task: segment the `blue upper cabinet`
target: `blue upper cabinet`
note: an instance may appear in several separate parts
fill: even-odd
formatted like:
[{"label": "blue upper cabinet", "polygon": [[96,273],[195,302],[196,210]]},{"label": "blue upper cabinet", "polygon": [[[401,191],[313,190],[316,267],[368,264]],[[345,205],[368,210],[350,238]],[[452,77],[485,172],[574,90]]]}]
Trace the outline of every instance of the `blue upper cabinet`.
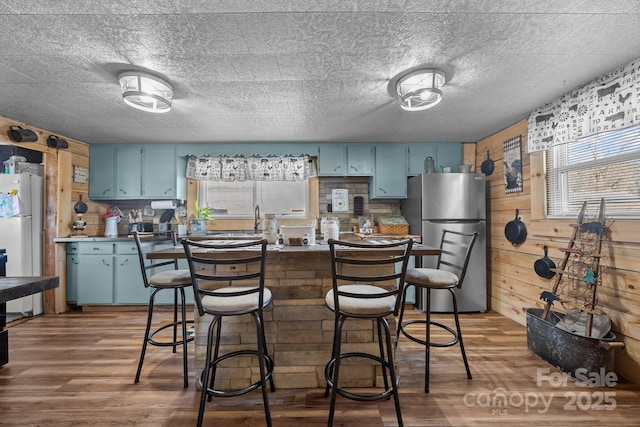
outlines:
[{"label": "blue upper cabinet", "polygon": [[458,172],[459,166],[462,162],[462,143],[409,143],[407,148],[408,152],[408,175],[413,176],[418,175],[424,172],[424,162],[427,157],[433,157],[436,173],[442,172],[442,167],[451,167],[453,172]]},{"label": "blue upper cabinet", "polygon": [[373,146],[368,144],[355,144],[351,145],[341,144],[321,144],[319,148],[318,166],[320,176],[371,176],[373,173]]},{"label": "blue upper cabinet", "polygon": [[143,147],[142,158],[142,197],[152,199],[178,199],[182,200],[186,199],[186,190],[187,186],[186,177],[186,157],[178,158],[175,149],[172,145],[157,145],[152,148]]},{"label": "blue upper cabinet", "polygon": [[136,199],[142,197],[141,174],[142,148],[138,145],[121,145],[116,148],[116,165],[115,169],[116,185],[116,197],[119,199]]},{"label": "blue upper cabinet", "polygon": [[398,199],[407,197],[407,153],[405,145],[401,144],[389,144],[375,146],[375,174],[370,180],[369,190],[371,199]]},{"label": "blue upper cabinet", "polygon": [[90,146],[90,172],[89,191],[90,199],[95,200],[163,199],[186,199],[187,188],[186,171],[186,157],[177,157],[175,148],[171,145],[151,144],[138,145],[134,144],[106,144]]},{"label": "blue upper cabinet", "polygon": [[346,154],[346,146],[343,144],[323,144],[319,147],[318,166],[318,172],[320,176],[347,176]]},{"label": "blue upper cabinet", "polygon": [[352,176],[370,176],[374,173],[373,160],[373,146],[364,144],[358,144],[358,145],[347,146],[347,175]]},{"label": "blue upper cabinet", "polygon": [[89,187],[89,198],[93,200],[108,200],[116,198],[115,167],[115,154],[116,150],[113,145],[90,145]]},{"label": "blue upper cabinet", "polygon": [[436,146],[433,144],[413,144],[408,144],[407,150],[408,152],[408,175],[413,176],[418,175],[426,171],[424,165],[426,157],[432,157],[435,165],[436,157]]},{"label": "blue upper cabinet", "polygon": [[442,168],[449,167],[451,168],[451,172],[459,172],[460,165],[462,164],[462,143],[437,143],[437,153],[436,172],[441,172]]}]

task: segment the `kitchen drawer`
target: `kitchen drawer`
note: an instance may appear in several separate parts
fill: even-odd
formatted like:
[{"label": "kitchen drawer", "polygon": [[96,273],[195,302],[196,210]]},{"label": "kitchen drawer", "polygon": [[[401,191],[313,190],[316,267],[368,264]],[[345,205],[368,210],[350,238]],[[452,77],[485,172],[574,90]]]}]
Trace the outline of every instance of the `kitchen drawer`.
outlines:
[{"label": "kitchen drawer", "polygon": [[116,243],[115,248],[115,253],[118,254],[137,254],[138,252],[136,244],[133,240],[132,242],[120,243]]},{"label": "kitchen drawer", "polygon": [[114,250],[114,244],[111,242],[88,242],[79,244],[79,249],[78,253],[83,254],[113,254]]}]

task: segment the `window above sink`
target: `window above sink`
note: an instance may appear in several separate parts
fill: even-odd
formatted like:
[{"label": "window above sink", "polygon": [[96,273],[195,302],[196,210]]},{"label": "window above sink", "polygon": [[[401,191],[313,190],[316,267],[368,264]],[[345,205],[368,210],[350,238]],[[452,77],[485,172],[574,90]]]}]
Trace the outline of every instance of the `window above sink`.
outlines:
[{"label": "window above sink", "polygon": [[309,215],[310,187],[309,180],[299,181],[235,181],[231,182],[217,181],[199,181],[198,201],[200,205],[210,207],[213,218],[238,217],[254,217],[256,204],[260,206],[260,213],[265,214],[288,215],[298,215],[302,216]]}]

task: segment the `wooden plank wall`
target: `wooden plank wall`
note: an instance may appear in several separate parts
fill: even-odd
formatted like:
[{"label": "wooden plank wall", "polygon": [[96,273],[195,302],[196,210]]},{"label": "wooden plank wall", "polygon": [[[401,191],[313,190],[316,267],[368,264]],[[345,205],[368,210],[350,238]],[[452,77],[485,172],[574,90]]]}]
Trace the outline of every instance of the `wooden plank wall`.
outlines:
[{"label": "wooden plank wall", "polygon": [[[535,261],[543,255],[543,245],[549,246],[549,256],[558,264],[564,255],[559,249],[566,246],[573,230],[569,225],[576,220],[547,220],[544,216],[544,203],[545,179],[542,153],[526,154],[527,132],[527,120],[523,120],[477,143],[475,155],[475,168],[478,173],[489,149],[496,166],[494,173],[487,178],[488,240],[488,280],[490,284],[490,308],[524,325],[526,320],[523,308],[543,305],[539,298],[542,291],[551,289],[553,281],[538,277],[533,268]],[[616,220],[611,223],[603,248],[605,268],[603,272],[602,283],[598,290],[598,305],[611,317],[614,331],[619,341],[624,341],[625,349],[615,349],[616,373],[640,385],[640,220]],[[505,194],[503,179],[503,142],[518,135],[522,135],[522,149],[524,192]],[[526,241],[518,247],[514,247],[504,236],[504,226],[515,217],[515,209],[519,209],[528,233]]]},{"label": "wooden plank wall", "polygon": [[[44,260],[44,275],[57,275],[61,277],[61,288],[54,291],[46,292],[44,298],[44,313],[59,313],[67,310],[65,292],[64,245],[57,245],[53,244],[53,238],[70,236],[73,232],[71,225],[75,217],[73,208],[80,195],[87,202],[89,209],[84,217],[89,225],[85,231],[90,234],[95,234],[100,224],[100,216],[104,208],[99,205],[88,202],[88,175],[85,183],[73,183],[73,165],[85,166],[88,173],[89,145],[60,134],[55,134],[67,141],[69,145],[67,149],[55,149],[47,146],[46,139],[52,132],[24,123],[0,117],[0,144],[18,146],[25,149],[42,152],[45,175],[45,207],[43,252]],[[16,125],[33,130],[38,136],[38,141],[27,143],[14,143],[6,136],[10,126]]]}]

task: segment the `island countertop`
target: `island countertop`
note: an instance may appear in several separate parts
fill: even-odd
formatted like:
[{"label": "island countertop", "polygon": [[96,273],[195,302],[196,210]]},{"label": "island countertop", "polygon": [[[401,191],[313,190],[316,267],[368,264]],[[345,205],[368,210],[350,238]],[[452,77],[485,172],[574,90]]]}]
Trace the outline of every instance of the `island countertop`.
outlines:
[{"label": "island countertop", "polygon": [[[285,245],[268,245],[268,259],[275,256],[284,255],[288,256],[292,255],[329,254],[329,245],[323,241],[318,241],[312,245],[295,246]],[[156,251],[152,251],[146,254],[147,259],[177,259],[185,258],[184,249],[180,246],[177,247],[164,249]],[[416,243],[413,244],[411,254],[415,256],[423,256],[438,255],[441,249],[438,248]],[[395,253],[399,253],[401,249],[388,249],[389,254]],[[384,242],[385,240],[368,240],[373,246],[377,242]],[[220,241],[215,242],[220,244]],[[347,250],[354,250],[350,248]]]},{"label": "island countertop", "polygon": [[[332,287],[332,278],[329,245],[322,240],[313,245],[305,246],[283,246],[269,245],[266,263],[265,283],[272,293],[273,302],[265,311],[265,328],[267,332],[267,347],[274,360],[274,379],[278,388],[316,388],[325,386],[324,368],[331,354],[334,320],[333,313],[326,307],[325,296]],[[358,320],[344,324],[346,336],[343,342],[345,349],[364,350],[374,353],[379,352],[374,324],[367,320]],[[252,348],[255,344],[255,327],[249,318],[223,322],[223,340],[222,349]],[[194,315],[195,327],[195,376],[198,377],[203,367],[206,350],[208,318],[202,319],[196,311]],[[349,382],[352,386],[369,387],[377,382],[376,367],[364,363],[350,374]],[[233,380],[236,384],[253,382],[249,376],[258,369],[249,369],[245,366],[227,367],[221,377],[221,387],[228,387]],[[181,246],[147,253],[147,258],[153,260],[186,258]],[[412,255],[436,255],[440,252],[439,248],[414,243]],[[395,330],[395,318],[389,315],[390,330]],[[225,251],[215,251],[217,255],[224,256]],[[397,253],[398,249],[388,249],[389,253]]]}]

